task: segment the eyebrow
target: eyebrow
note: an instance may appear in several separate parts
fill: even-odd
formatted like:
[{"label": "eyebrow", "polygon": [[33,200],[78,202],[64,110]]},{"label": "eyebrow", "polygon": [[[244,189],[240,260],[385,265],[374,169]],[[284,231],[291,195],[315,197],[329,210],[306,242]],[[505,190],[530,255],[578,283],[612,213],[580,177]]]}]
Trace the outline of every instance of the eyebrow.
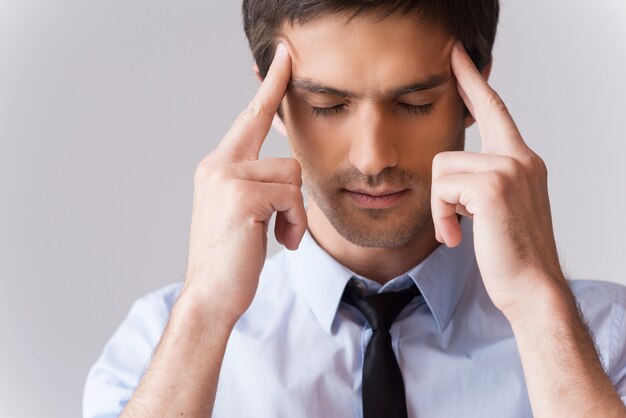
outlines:
[{"label": "eyebrow", "polygon": [[[326,85],[308,78],[293,79],[288,83],[295,87],[303,89],[312,93],[333,95],[344,98],[358,98],[362,95],[356,93]],[[410,93],[432,89],[440,86],[450,81],[451,77],[445,74],[438,74],[430,76],[423,80],[404,86],[393,89],[385,95],[393,97],[401,96]]]}]

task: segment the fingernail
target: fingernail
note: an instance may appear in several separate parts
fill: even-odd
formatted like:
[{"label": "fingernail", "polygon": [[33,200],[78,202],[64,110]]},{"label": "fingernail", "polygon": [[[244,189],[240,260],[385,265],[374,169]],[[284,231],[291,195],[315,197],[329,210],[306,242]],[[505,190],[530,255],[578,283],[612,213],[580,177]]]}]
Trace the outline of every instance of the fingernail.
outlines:
[{"label": "fingernail", "polygon": [[275,58],[277,58],[281,57],[286,54],[286,48],[284,44],[282,43],[278,43],[275,53]]},{"label": "fingernail", "polygon": [[454,49],[455,48],[459,50],[463,51],[464,49],[463,43],[459,40],[457,40],[454,45]]}]

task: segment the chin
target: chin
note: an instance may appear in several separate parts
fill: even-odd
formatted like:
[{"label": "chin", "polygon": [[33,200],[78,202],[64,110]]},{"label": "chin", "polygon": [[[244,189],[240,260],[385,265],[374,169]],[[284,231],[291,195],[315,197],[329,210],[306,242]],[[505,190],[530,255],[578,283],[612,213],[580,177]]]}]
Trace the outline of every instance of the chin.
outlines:
[{"label": "chin", "polygon": [[373,248],[397,248],[409,245],[425,232],[427,225],[432,222],[430,210],[415,209],[409,213],[400,214],[393,211],[372,209],[357,211],[360,212],[332,210],[327,213],[321,208],[335,230],[346,240],[357,246]]}]

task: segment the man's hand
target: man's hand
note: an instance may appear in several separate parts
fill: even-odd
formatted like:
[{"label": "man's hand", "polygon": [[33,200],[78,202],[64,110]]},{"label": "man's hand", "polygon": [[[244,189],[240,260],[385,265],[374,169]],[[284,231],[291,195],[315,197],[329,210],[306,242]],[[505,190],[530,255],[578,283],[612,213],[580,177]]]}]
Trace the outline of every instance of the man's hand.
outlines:
[{"label": "man's hand", "polygon": [[459,92],[479,127],[482,143],[482,153],[458,152],[445,152],[437,155],[433,162],[432,208],[437,240],[453,247],[460,242],[461,234],[456,213],[473,217],[475,253],[485,287],[494,304],[509,320],[519,351],[530,401],[534,417],[626,417],[626,409],[601,365],[592,339],[578,311],[575,299],[560,269],[553,232],[547,188],[547,171],[541,159],[527,147],[501,99],[488,85],[458,41],[451,53],[451,67],[457,79]]},{"label": "man's hand", "polygon": [[173,416],[211,416],[221,366],[228,341],[235,323],[252,302],[266,254],[267,226],[272,213],[278,212],[275,231],[278,241],[291,249],[296,249],[306,229],[307,222],[301,191],[301,171],[299,163],[292,159],[270,159],[258,161],[259,151],[270,127],[274,115],[285,93],[291,74],[291,61],[285,47],[279,47],[266,78],[254,99],[239,117],[216,149],[202,160],[195,172],[194,195],[187,277],[148,369],[123,412],[122,417]]},{"label": "man's hand", "polygon": [[307,221],[301,190],[302,183],[300,163],[292,158],[274,158],[258,160],[259,152],[271,125],[272,120],[285,93],[291,74],[291,61],[286,46],[279,44],[276,55],[267,75],[254,99],[240,115],[216,149],[205,157],[196,168],[194,179],[194,194],[187,275],[182,293],[193,292],[210,302],[213,311],[219,312],[226,324],[233,325],[251,304],[258,285],[259,276],[266,256],[268,223],[273,213],[278,211],[275,226],[275,234],[278,241],[290,249],[296,249],[306,229]]},{"label": "man's hand", "polygon": [[482,153],[460,151],[439,153],[434,159],[432,182],[432,210],[437,240],[451,246],[457,246],[461,239],[461,232],[456,213],[474,218],[474,241],[477,260],[486,289],[493,302],[511,321],[521,315],[527,300],[541,290],[563,287],[565,280],[561,271],[554,238],[547,187],[547,170],[542,160],[526,145],[505,105],[474,65],[461,44],[457,42],[451,53],[451,65],[457,80],[459,93],[478,125],[482,143]]}]

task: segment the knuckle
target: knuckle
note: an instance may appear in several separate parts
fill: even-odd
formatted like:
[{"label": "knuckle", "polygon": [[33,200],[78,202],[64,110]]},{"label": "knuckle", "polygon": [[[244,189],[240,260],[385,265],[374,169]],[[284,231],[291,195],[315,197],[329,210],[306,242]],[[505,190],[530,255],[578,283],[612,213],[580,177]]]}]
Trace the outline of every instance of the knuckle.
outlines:
[{"label": "knuckle", "polygon": [[526,169],[530,176],[534,176],[547,177],[547,167],[544,160],[540,156],[530,149],[529,149],[517,158],[521,166]]},{"label": "knuckle", "polygon": [[548,169],[546,164],[544,160],[539,156],[535,154],[535,158],[533,159],[535,168],[539,173],[542,177],[547,177],[548,173]]},{"label": "knuckle", "polygon": [[524,170],[522,165],[517,159],[510,157],[506,157],[504,164],[505,170],[512,178],[516,179],[522,176]]},{"label": "knuckle", "polygon": [[304,214],[306,212],[304,206],[304,196],[301,190],[299,189],[297,194],[298,206]]},{"label": "knuckle", "polygon": [[228,165],[218,164],[216,163],[214,158],[213,157],[209,158],[206,158],[199,163],[195,170],[194,175],[194,182],[205,182],[209,181],[216,182],[225,182],[229,177],[230,171]]},{"label": "knuckle", "polygon": [[298,198],[301,196],[301,192],[299,187],[293,184],[288,184],[286,185],[287,189],[287,193],[293,198]]},{"label": "knuckle", "polygon": [[[233,180],[228,182],[224,183],[225,191],[225,195],[230,202],[243,202],[249,199],[253,192],[253,188],[247,182],[239,180]],[[236,207],[240,208],[242,205],[237,205]]]},{"label": "knuckle", "polygon": [[211,160],[207,155],[196,167],[194,173],[194,181],[199,181],[205,179],[209,176],[212,171],[212,164]]},{"label": "knuckle", "polygon": [[286,187],[285,195],[287,199],[290,203],[290,206],[296,209],[303,207],[303,202],[304,202],[302,193],[299,187],[295,185],[291,184],[287,184]]},{"label": "knuckle", "polygon": [[289,171],[295,178],[298,182],[301,178],[302,172],[302,168],[300,163],[295,159],[294,160],[293,158],[288,160],[288,169]]},{"label": "knuckle", "polygon": [[529,164],[531,164],[533,168],[545,169],[546,167],[545,161],[536,153],[530,149],[529,150],[527,156],[527,157]]},{"label": "knuckle", "polygon": [[221,166],[214,167],[209,175],[209,178],[214,181],[219,183],[226,182],[230,177],[230,172],[231,170],[226,166],[223,165]]},{"label": "knuckle", "polygon": [[525,166],[529,168],[528,169],[531,177],[537,179],[541,181],[545,181],[548,175],[548,171],[547,166],[544,160],[538,155],[531,150],[526,158]]},{"label": "knuckle", "polygon": [[538,155],[534,153],[531,149],[525,149],[521,154],[518,159],[524,166],[529,167],[533,167],[535,163],[535,159],[538,158]]},{"label": "knuckle", "polygon": [[505,193],[507,189],[507,181],[502,173],[495,171],[491,171],[486,174],[485,184],[485,188],[486,196],[489,201],[494,201],[500,199]]},{"label": "knuckle", "polygon": [[301,165],[299,161],[293,158],[289,158],[291,159],[288,159],[288,164],[290,165],[290,169],[296,173],[300,173],[301,171]]}]

